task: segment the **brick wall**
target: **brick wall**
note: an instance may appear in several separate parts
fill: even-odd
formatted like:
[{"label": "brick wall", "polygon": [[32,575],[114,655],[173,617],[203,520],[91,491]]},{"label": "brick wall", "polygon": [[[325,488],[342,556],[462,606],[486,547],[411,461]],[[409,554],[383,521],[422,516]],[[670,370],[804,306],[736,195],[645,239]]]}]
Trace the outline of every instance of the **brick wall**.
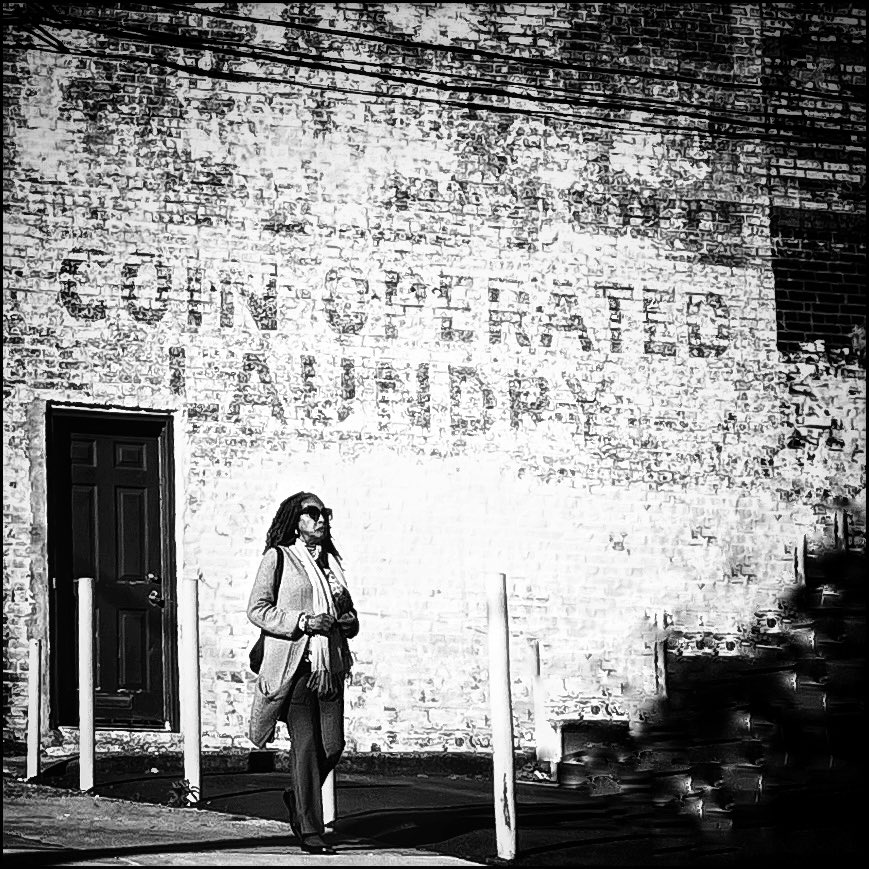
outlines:
[{"label": "brick wall", "polygon": [[861,348],[853,341],[861,327],[865,330],[865,305],[866,271],[865,245],[866,225],[864,215],[845,213],[788,209],[773,209],[772,227],[775,249],[773,264],[776,286],[778,345],[785,352],[795,352],[801,344],[823,341],[827,348],[859,353]]},{"label": "brick wall", "polygon": [[[747,632],[793,582],[794,547],[804,534],[821,541],[835,499],[857,514],[864,480],[865,392],[857,357],[800,359],[781,354],[781,262],[791,241],[775,208],[841,207],[768,170],[770,142],[733,124],[694,117],[706,105],[760,115],[764,30],[757,8],[691,4],[516,5],[292,4],[252,7],[250,14],[333,30],[291,31],[226,18],[104,9],[93,33],[77,27],[55,31],[82,55],[25,50],[10,28],[5,57],[4,335],[5,339],[4,735],[20,738],[24,727],[27,638],[46,634],[44,402],[171,411],[175,415],[182,537],[176,541],[179,576],[198,581],[205,746],[243,745],[252,679],[243,666],[254,632],[243,612],[267,525],[280,499],[299,488],[319,492],[330,506],[362,623],[348,703],[348,744],[357,750],[485,750],[488,745],[485,574],[508,573],[517,736],[523,746],[533,741],[532,640],[539,639],[550,713],[638,717],[654,702],[653,615],[664,610],[685,630],[704,630],[719,643]],[[414,93],[438,103],[396,98],[410,87],[307,67],[288,71],[265,49],[334,54],[414,78],[437,62],[443,81],[468,72],[514,86],[582,90],[582,123],[560,117],[565,106],[500,96],[487,109],[444,104],[453,94],[423,86]],[[134,24],[222,44],[150,48],[149,61],[130,61],[142,50],[110,29]],[[474,59],[391,42],[349,43],[337,30],[481,49]],[[226,50],[247,43],[264,53],[245,65]],[[521,60],[543,53],[565,64],[540,68]],[[866,175],[853,154],[848,174]],[[251,74],[297,82],[245,80]]]},{"label": "brick wall", "polygon": [[779,348],[792,359],[821,341],[824,349],[858,358],[865,350],[865,147],[848,132],[865,126],[865,100],[860,95],[865,86],[865,10],[822,5],[776,4],[768,9],[763,31],[764,79],[771,117],[787,114],[813,130],[813,141],[787,143],[779,141],[770,144],[771,227],[776,293]]}]

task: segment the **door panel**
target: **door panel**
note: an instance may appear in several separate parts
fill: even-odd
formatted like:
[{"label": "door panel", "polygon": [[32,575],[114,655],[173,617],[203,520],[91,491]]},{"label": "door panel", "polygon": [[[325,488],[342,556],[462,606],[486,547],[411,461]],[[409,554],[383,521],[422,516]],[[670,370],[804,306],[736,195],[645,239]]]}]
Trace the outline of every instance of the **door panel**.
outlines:
[{"label": "door panel", "polygon": [[[97,723],[106,726],[164,726],[172,717],[172,692],[165,678],[173,659],[174,595],[163,583],[163,577],[171,576],[168,504],[167,456],[168,419],[148,416],[93,414],[57,410],[49,416],[50,551],[55,585],[53,623],[52,675],[59,723],[77,723],[77,597],[74,580],[82,576],[94,576],[95,620],[95,714]],[[155,589],[166,602],[162,607],[148,597]]]},{"label": "door panel", "polygon": [[147,665],[148,631],[148,623],[143,612],[134,610],[118,610],[119,635],[119,661],[118,686],[121,691],[129,692],[149,689],[150,681],[148,677],[150,670]]},{"label": "door panel", "polygon": [[115,487],[116,500],[115,515],[117,525],[116,529],[118,573],[119,581],[126,582],[135,582],[136,578],[147,575],[148,558],[146,551],[149,535],[147,519],[148,505],[148,491],[141,488]]}]

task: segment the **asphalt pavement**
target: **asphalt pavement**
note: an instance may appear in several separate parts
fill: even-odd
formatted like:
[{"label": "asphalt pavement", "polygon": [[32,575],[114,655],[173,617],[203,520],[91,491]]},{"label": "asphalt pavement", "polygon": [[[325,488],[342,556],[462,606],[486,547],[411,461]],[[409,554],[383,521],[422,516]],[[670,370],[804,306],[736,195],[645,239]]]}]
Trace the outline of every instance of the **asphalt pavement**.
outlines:
[{"label": "asphalt pavement", "polygon": [[[254,772],[239,770],[204,773],[202,806],[195,808],[172,807],[183,797],[178,770],[154,757],[140,768],[98,772],[94,795],[76,791],[77,766],[70,764],[49,786],[24,783],[4,764],[4,858],[12,865],[309,865],[476,865],[496,862],[492,784],[482,775],[399,775],[340,773],[337,780],[338,816],[330,839],[340,852],[332,858],[302,855],[288,829],[280,792],[291,783],[286,771]],[[811,805],[811,792],[797,793],[793,803],[776,802],[772,807],[738,806],[719,808],[696,794],[664,799],[644,781],[615,793],[597,795],[545,782],[517,782],[517,865],[624,866],[680,866],[793,865],[794,860],[833,858],[856,862],[866,849],[861,817],[848,814],[848,793],[837,804],[825,795],[825,805]]]},{"label": "asphalt pavement", "polygon": [[[386,847],[365,839],[342,836],[335,856],[314,856],[301,853],[285,821],[201,809],[181,808],[133,801],[22,782],[4,775],[3,800],[3,866],[170,866],[298,866],[317,865],[352,866],[465,866],[478,865],[455,857],[425,852],[413,847]],[[251,789],[248,798],[254,801],[263,791]]]}]

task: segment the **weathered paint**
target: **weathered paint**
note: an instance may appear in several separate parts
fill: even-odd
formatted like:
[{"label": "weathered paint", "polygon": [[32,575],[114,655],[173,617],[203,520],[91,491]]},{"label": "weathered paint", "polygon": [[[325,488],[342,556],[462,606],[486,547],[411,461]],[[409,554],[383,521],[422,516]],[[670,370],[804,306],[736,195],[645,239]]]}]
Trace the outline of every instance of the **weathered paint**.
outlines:
[{"label": "weathered paint", "polygon": [[[229,83],[146,65],[105,65],[6,46],[4,259],[6,730],[9,739],[24,736],[27,640],[46,633],[44,409],[47,400],[173,412],[178,423],[179,577],[199,588],[203,747],[243,745],[251,680],[243,664],[254,633],[243,612],[265,529],[279,500],[295,489],[318,490],[336,511],[336,532],[362,616],[356,668],[348,696],[348,745],[358,750],[489,750],[486,673],[480,662],[486,612],[480,577],[492,568],[509,575],[515,738],[525,748],[534,738],[530,637],[538,637],[549,713],[637,720],[656,700],[653,613],[667,612],[684,653],[734,655],[795,582],[794,560],[805,536],[811,549],[831,536],[833,501],[844,503],[860,536],[865,485],[865,386],[850,296],[832,314],[798,296],[813,282],[811,257],[797,270],[792,253],[824,249],[824,272],[852,281],[866,159],[861,149],[820,158],[802,146],[665,131],[595,126],[264,84]],[[312,7],[312,13],[364,34],[392,26],[412,37],[469,40],[480,47],[567,59],[626,57],[703,77],[702,85],[601,73],[612,93],[668,99],[672,124],[684,120],[675,109],[721,102],[753,113],[761,108],[755,82],[801,25],[795,6],[776,3],[763,35],[757,7],[734,7],[715,22],[701,3],[657,13],[644,40],[666,33],[667,52],[640,46],[635,27],[649,8],[514,4],[487,11],[447,4],[383,7]],[[579,87],[586,77],[518,64],[502,72],[509,82]],[[175,734],[100,731],[102,744],[175,745]],[[197,14],[194,26],[268,42],[274,34]],[[865,11],[843,8],[823,24],[840,32],[865,30]],[[427,51],[408,47],[390,60],[430,67]],[[829,75],[808,53],[793,75]],[[747,85],[743,90],[714,87],[714,78]],[[298,73],[305,84],[325,83],[312,71]],[[75,31],[63,37],[83,46],[91,39]],[[107,6],[105,16],[145,15]],[[631,26],[605,27],[610,12]]]}]

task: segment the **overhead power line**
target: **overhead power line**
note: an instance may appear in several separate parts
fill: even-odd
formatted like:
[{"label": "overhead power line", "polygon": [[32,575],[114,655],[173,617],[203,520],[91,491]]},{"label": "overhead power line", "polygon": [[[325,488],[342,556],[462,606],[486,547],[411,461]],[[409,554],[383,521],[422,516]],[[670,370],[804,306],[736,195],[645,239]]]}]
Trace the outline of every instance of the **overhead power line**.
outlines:
[{"label": "overhead power line", "polygon": [[[196,40],[174,36],[170,31],[147,28],[136,24],[116,25],[96,24],[90,19],[78,18],[77,25],[92,32],[122,34],[129,39],[130,30],[143,36],[158,36],[165,41],[183,47],[205,50],[216,50],[242,57],[254,57],[268,61],[284,63],[290,58],[298,65],[310,68],[333,70],[368,77],[393,80],[416,85],[420,84],[447,91],[472,91],[482,94],[487,93],[484,88],[491,86],[497,89],[497,95],[504,93],[519,99],[534,99],[538,101],[565,104],[585,98],[600,100],[603,95],[571,87],[560,88],[525,82],[512,82],[477,74],[468,85],[468,74],[440,69],[436,71],[381,61],[366,61],[264,46],[242,50],[236,42],[228,43],[210,36],[200,36]],[[662,98],[639,95],[632,98],[631,108],[644,111],[684,109],[683,114],[704,119],[715,119],[710,113],[715,111],[722,112],[718,119],[727,122],[744,118],[762,124],[762,116],[757,111],[732,107],[714,108],[669,97]],[[521,91],[502,91],[505,87],[519,88]],[[402,78],[395,73],[409,74],[410,78]],[[418,77],[435,76],[435,81]],[[448,84],[456,81],[464,82],[460,85]],[[67,22],[70,26],[75,22],[71,18]],[[630,100],[619,97],[627,105]]]},{"label": "overhead power line", "polygon": [[497,104],[434,98],[420,95],[348,88],[254,74],[211,69],[206,71],[196,65],[172,61],[163,57],[132,57],[128,54],[73,48],[62,51],[42,45],[31,45],[24,47],[49,53],[81,56],[104,62],[138,63],[148,67],[158,67],[184,72],[193,76],[243,83],[256,82],[362,97],[372,97],[379,101],[384,99],[399,100],[486,113],[514,115],[536,119],[558,121],[597,128],[621,131],[638,130],[669,135],[682,133],[707,138],[723,138],[761,141],[782,142],[781,136],[739,132],[680,128],[672,124],[657,124],[635,119],[602,118],[573,113],[550,112]]},{"label": "overhead power line", "polygon": [[[305,23],[297,20],[291,21],[262,18],[206,8],[192,4],[164,2],[148,4],[153,7],[212,17],[297,30],[408,48],[516,63],[572,72],[587,72],[608,75],[623,75],[718,88],[742,90],[764,90],[764,85],[758,82],[744,81],[736,82],[729,80],[709,77],[699,78],[672,71],[658,72],[654,70],[581,64],[574,62],[536,56],[518,55],[480,48],[434,43],[376,34],[322,27]],[[787,86],[780,90],[812,96],[819,96],[819,91]]]},{"label": "overhead power line", "polygon": [[[405,85],[420,86],[450,93],[466,93],[480,96],[501,97],[560,105],[581,105],[606,109],[652,112],[665,108],[672,111],[675,107],[665,101],[644,99],[631,101],[623,98],[614,99],[581,93],[555,96],[548,94],[528,94],[477,82],[457,84],[440,80],[431,80],[385,72],[347,67],[337,59],[316,57],[266,48],[246,47],[242,49],[208,37],[191,38],[135,25],[128,25],[121,27],[66,15],[63,19],[45,18],[47,22],[62,26],[74,26],[88,31],[121,39],[146,38],[150,46],[160,42],[176,47],[204,51],[214,51],[237,58],[257,60],[287,65],[290,57],[293,65],[319,71],[336,72]],[[754,122],[692,108],[679,109],[681,116],[758,130],[763,130],[763,122],[761,118]]]},{"label": "overhead power line", "polygon": [[[476,75],[470,83],[452,84],[459,79],[466,80],[469,76],[449,71],[433,71],[393,64],[354,60],[262,46],[240,49],[237,43],[228,44],[209,35],[193,38],[166,31],[128,23],[124,25],[67,15],[63,18],[49,19],[60,26],[73,25],[96,32],[115,35],[121,38],[131,38],[132,33],[181,47],[202,50],[214,50],[241,57],[284,63],[291,57],[295,65],[322,70],[333,71],[413,85],[422,85],[447,92],[467,92],[485,96],[502,96],[557,105],[580,105],[648,112],[663,110],[670,114],[676,112],[685,117],[761,130],[765,129],[766,119],[761,112],[731,107],[713,107],[678,100],[640,96],[604,95],[573,88],[567,89],[512,82]],[[437,80],[421,79],[422,75],[435,76]],[[412,73],[409,77],[396,74],[395,69],[402,73]],[[380,71],[362,68],[380,66]]]},{"label": "overhead power line", "polygon": [[[482,110],[537,116],[612,128],[635,127],[667,133],[684,132],[730,138],[770,139],[770,117],[743,112],[736,118],[732,109],[712,109],[641,97],[631,97],[549,89],[544,93],[523,93],[509,88],[535,89],[524,85],[490,85],[492,80],[469,76],[467,82],[456,83],[457,74],[450,73],[447,82],[440,72],[411,69],[415,74],[437,76],[435,81],[390,72],[348,67],[342,58],[312,55],[286,49],[230,44],[208,35],[189,36],[136,23],[120,23],[100,17],[96,20],[58,11],[56,7],[30,6],[41,25],[49,24],[62,29],[81,29],[109,38],[143,44],[150,54],[142,58],[126,55],[126,59],[159,64],[198,75],[241,81],[259,81],[364,96],[386,97]],[[640,120],[572,113],[521,109],[517,106],[423,97],[417,93],[372,91],[243,73],[207,70],[191,64],[171,63],[165,58],[156,58],[149,49],[166,45],[184,50],[213,52],[217,55],[375,79],[381,82],[445,92],[451,95],[464,94],[563,106],[599,109],[605,112],[638,112],[654,116],[664,110],[710,125],[705,128],[675,124],[671,121],[661,124]],[[816,137],[846,143],[848,134],[858,132],[840,124],[836,127],[810,125],[809,132]],[[805,134],[808,118],[802,115],[778,126],[778,140],[784,132]],[[108,53],[76,49],[75,53],[85,56],[108,58]],[[194,11],[180,4],[155,4],[182,8],[187,12]],[[365,66],[377,66],[372,62],[365,62]]]},{"label": "overhead power line", "polygon": [[[194,76],[241,83],[256,82],[302,88],[318,91],[374,98],[378,100],[395,99],[464,110],[523,116],[544,120],[557,120],[600,128],[624,131],[625,127],[667,134],[681,132],[670,125],[662,125],[633,120],[605,119],[586,117],[576,114],[547,112],[489,103],[443,99],[400,93],[389,93],[382,91],[345,88],[334,85],[321,85],[254,74],[211,69],[207,71],[193,64],[171,61],[166,58],[144,57],[132,57],[128,54],[99,51],[77,48],[68,48],[63,51],[43,45],[30,44],[21,47],[31,50],[39,50],[47,53],[79,56],[105,62],[134,63],[184,72]],[[702,130],[689,129],[680,131],[706,136],[712,135]],[[744,133],[741,138],[758,139]]]}]

